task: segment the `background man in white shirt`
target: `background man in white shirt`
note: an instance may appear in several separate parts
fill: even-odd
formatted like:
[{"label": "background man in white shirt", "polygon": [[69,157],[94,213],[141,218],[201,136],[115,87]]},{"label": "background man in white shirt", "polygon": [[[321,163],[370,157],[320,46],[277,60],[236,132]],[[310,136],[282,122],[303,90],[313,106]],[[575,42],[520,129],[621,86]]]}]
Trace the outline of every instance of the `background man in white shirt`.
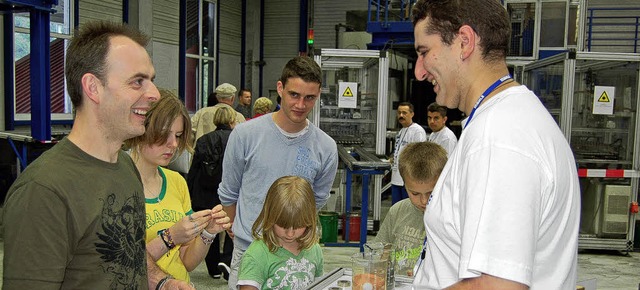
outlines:
[{"label": "background man in white shirt", "polygon": [[392,191],[392,204],[408,197],[406,190],[404,188],[404,183],[398,169],[398,162],[400,153],[407,144],[414,142],[421,142],[426,141],[426,131],[418,124],[413,122],[414,110],[413,104],[407,102],[403,102],[398,105],[397,114],[397,118],[402,127],[396,136],[395,149],[391,159],[392,167],[391,189]]},{"label": "background man in white shirt", "polygon": [[434,102],[427,107],[428,125],[432,132],[428,137],[428,141],[433,142],[442,146],[446,150],[448,157],[452,153],[457,143],[457,139],[454,133],[446,126],[447,116],[447,108],[439,105],[435,102]]}]

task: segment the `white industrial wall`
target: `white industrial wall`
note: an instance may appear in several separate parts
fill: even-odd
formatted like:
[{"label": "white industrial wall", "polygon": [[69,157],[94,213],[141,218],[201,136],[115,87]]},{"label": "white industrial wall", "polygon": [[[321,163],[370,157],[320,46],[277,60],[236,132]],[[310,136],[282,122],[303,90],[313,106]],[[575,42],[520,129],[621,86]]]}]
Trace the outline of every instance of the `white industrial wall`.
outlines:
[{"label": "white industrial wall", "polygon": [[241,30],[242,20],[241,16],[242,2],[239,0],[224,0],[218,1],[220,12],[220,22],[219,61],[219,75],[218,77],[219,83],[230,83],[240,89],[241,73]]},{"label": "white industrial wall", "polygon": [[[591,51],[596,52],[609,52],[634,53],[634,40],[602,40],[602,38],[629,38],[633,37],[635,32],[633,27],[628,25],[632,22],[630,19],[608,19],[601,20],[597,23],[627,23],[627,26],[609,25],[594,26],[593,31],[617,32],[617,35],[603,35],[603,33],[596,33],[597,37],[601,38],[600,40],[593,39]],[[626,8],[631,7],[636,8],[640,8],[640,0],[588,0],[587,7],[590,8]],[[599,11],[593,15],[600,16],[626,17],[633,16],[637,16],[638,10],[632,11]],[[584,39],[588,38],[586,34]],[[587,29],[585,27],[585,34]]]},{"label": "white industrial wall", "polygon": [[[300,19],[299,14],[300,5],[299,1],[287,0],[269,0],[265,6],[264,17],[264,60],[266,64],[263,69],[263,95],[268,96],[269,90],[275,90],[277,81],[281,74],[282,69],[288,60],[298,55],[298,48]],[[252,33],[259,33],[258,30]],[[257,46],[253,49],[259,49]]]},{"label": "white industrial wall", "polygon": [[98,19],[101,20],[106,20],[118,22],[122,22],[122,1],[114,0],[84,0],[79,2],[79,16],[80,14],[79,23],[81,25],[89,21]]},{"label": "white industrial wall", "polygon": [[[158,87],[165,88],[177,93],[178,89],[179,55],[179,0],[156,0],[152,1],[140,1],[138,6],[139,10],[137,14],[139,29],[153,37],[149,47],[150,52],[156,71],[156,80],[155,82]],[[153,15],[153,17],[145,17],[148,15]]]},{"label": "white industrial wall", "polygon": [[[368,1],[366,0],[340,1],[328,0],[314,0],[314,32],[315,48],[335,48],[335,33],[336,35],[335,26],[340,23],[347,25],[347,11],[351,11],[355,10],[360,11],[367,11],[368,7]],[[339,32],[344,32],[345,28],[340,28]],[[367,49],[364,47],[360,49]]]}]

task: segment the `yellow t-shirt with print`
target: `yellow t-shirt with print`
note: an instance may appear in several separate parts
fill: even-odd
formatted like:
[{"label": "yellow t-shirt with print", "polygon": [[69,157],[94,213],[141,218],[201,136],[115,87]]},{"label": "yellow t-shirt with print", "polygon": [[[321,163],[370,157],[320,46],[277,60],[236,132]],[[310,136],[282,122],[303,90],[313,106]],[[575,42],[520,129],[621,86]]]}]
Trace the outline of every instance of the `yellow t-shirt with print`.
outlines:
[{"label": "yellow t-shirt with print", "polygon": [[[147,244],[158,236],[157,231],[168,228],[186,216],[193,213],[187,185],[183,177],[177,172],[164,168],[158,167],[158,169],[163,181],[161,191],[158,198],[148,199],[145,200],[146,213],[146,236],[145,240]],[[177,279],[190,282],[189,274],[180,258],[180,245],[178,245],[157,260],[157,265],[164,271]]]}]

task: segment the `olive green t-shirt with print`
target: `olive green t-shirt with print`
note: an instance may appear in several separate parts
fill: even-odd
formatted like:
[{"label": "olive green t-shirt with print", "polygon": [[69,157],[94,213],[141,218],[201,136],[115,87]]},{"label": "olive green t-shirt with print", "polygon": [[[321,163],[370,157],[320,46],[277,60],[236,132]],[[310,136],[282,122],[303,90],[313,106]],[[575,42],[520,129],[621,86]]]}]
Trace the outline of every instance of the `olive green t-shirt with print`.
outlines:
[{"label": "olive green t-shirt with print", "polygon": [[4,208],[4,256],[3,289],[147,289],[145,238],[145,217],[144,196],[138,172],[129,156],[121,150],[116,163],[104,162],[87,154],[67,139],[63,139],[28,166],[11,187],[6,198]]}]

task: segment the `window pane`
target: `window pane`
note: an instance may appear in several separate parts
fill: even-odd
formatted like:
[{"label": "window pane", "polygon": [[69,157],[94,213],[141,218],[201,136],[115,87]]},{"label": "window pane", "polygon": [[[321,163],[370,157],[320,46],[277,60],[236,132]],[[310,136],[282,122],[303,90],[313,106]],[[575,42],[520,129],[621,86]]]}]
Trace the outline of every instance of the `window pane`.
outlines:
[{"label": "window pane", "polygon": [[[52,7],[56,12],[50,15],[50,33],[69,34],[70,32],[70,23],[69,0],[60,0],[57,5]],[[30,16],[28,12],[24,12],[20,13],[16,13],[14,20],[16,27],[25,28],[30,28]]]},{"label": "window pane", "polygon": [[579,26],[578,20],[579,8],[577,4],[571,4],[570,6],[568,27],[567,42],[568,45],[573,46],[577,45],[577,41],[578,35],[577,36],[578,28],[578,24]]},{"label": "window pane", "polygon": [[50,29],[51,33],[68,34],[70,33],[71,21],[69,9],[70,6],[69,3],[70,0],[59,0],[57,5],[52,7],[56,12],[50,16]]},{"label": "window pane", "polygon": [[[15,59],[15,114],[27,114],[31,112],[30,67],[29,34],[19,33],[15,33],[16,40]],[[51,87],[50,91],[51,95],[51,113],[71,113],[70,103],[65,101],[64,76],[64,57],[67,39],[51,38],[50,47],[50,81]]]},{"label": "window pane", "polygon": [[199,75],[199,59],[187,57],[186,60],[186,73],[185,96],[185,105],[188,111],[192,113],[196,111],[196,110],[201,107],[196,104],[197,100],[198,85]]},{"label": "window pane", "polygon": [[28,28],[30,27],[30,24],[29,13],[25,12],[21,13],[15,13],[14,16],[14,25],[15,27]]},{"label": "window pane", "polygon": [[507,8],[510,18],[512,32],[509,56],[533,56],[534,35],[535,29],[535,3],[508,3]]},{"label": "window pane", "polygon": [[566,2],[543,2],[542,4],[540,36],[540,47],[564,47],[565,31],[566,7]]},{"label": "window pane", "polygon": [[199,55],[199,26],[198,22],[199,8],[199,4],[200,0],[187,0],[186,7],[187,5],[186,26],[186,46],[188,53]]},{"label": "window pane", "polygon": [[202,92],[201,96],[202,96],[201,100],[206,100],[209,94],[215,91],[215,86],[213,78],[215,74],[214,70],[215,68],[215,62],[211,60],[203,60],[202,81]]},{"label": "window pane", "polygon": [[202,19],[202,37],[203,55],[213,57],[215,54],[215,34],[216,12],[216,8],[214,3],[207,2],[203,2]]}]

